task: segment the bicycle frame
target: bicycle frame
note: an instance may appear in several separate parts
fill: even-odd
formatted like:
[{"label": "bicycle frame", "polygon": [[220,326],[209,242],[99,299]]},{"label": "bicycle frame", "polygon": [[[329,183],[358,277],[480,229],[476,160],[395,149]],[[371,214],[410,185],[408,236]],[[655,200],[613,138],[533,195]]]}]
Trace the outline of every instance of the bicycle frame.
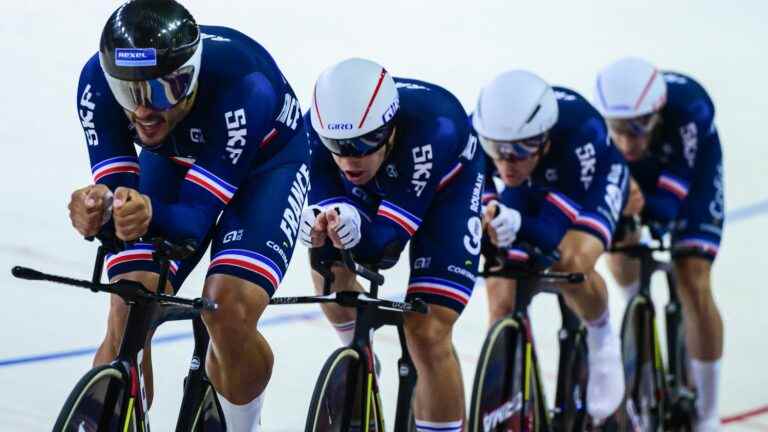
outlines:
[{"label": "bicycle frame", "polygon": [[[678,338],[675,332],[682,320],[682,310],[674,278],[671,264],[667,261],[656,259],[653,253],[667,251],[666,247],[660,241],[658,245],[645,245],[641,244],[614,248],[611,252],[619,252],[624,254],[628,257],[639,261],[640,267],[639,291],[634,295],[643,297],[649,306],[651,325],[653,333],[650,338],[655,368],[660,372],[656,384],[661,391],[657,398],[656,403],[661,404],[664,414],[664,422],[666,426],[672,426],[687,421],[685,417],[689,417],[693,410],[695,395],[687,388],[686,371],[678,368],[681,359],[678,358]],[[655,306],[651,294],[651,284],[652,276],[657,272],[663,272],[666,278],[669,295],[669,300],[665,308],[667,341],[666,345],[668,360],[667,365],[664,364],[661,349],[661,344],[657,327]]]},{"label": "bicycle frame", "polygon": [[[560,280],[566,283],[580,283],[585,277],[581,274],[557,273],[539,273],[509,269],[486,271],[481,274],[486,277],[500,277],[515,280],[517,284],[515,295],[515,305],[513,310],[507,317],[512,318],[520,324],[524,356],[524,381],[522,401],[519,411],[524,413],[531,402],[531,394],[533,390],[537,391],[541,402],[537,416],[545,422],[538,427],[543,431],[552,431],[561,421],[562,409],[568,390],[564,378],[565,366],[568,361],[568,355],[576,348],[577,336],[585,334],[586,330],[578,317],[566,305],[563,297],[558,288],[549,286],[553,281]],[[559,337],[560,351],[555,403],[552,417],[548,412],[535,345],[530,317],[528,313],[528,309],[533,298],[540,292],[545,292],[557,295],[562,321]],[[531,389],[531,374],[535,375],[538,388]],[[547,279],[551,281],[542,281]]]},{"label": "bicycle frame", "polygon": [[356,308],[357,315],[353,339],[350,345],[358,354],[362,365],[366,368],[363,381],[358,383],[355,375],[347,380],[347,400],[341,418],[342,430],[348,430],[353,416],[354,395],[362,395],[359,417],[364,425],[370,424],[372,405],[381,413],[381,401],[375,371],[373,349],[371,340],[372,332],[385,325],[392,325],[397,328],[402,354],[398,362],[399,384],[395,423],[395,432],[407,432],[409,419],[407,415],[416,381],[416,369],[408,352],[403,325],[403,312],[427,313],[427,305],[418,299],[412,303],[391,301],[378,299],[378,289],[384,282],[384,278],[377,270],[361,265],[354,261],[349,251],[342,251],[343,264],[351,271],[369,281],[369,292],[342,291],[332,294],[331,289],[335,279],[330,267],[335,263],[322,261],[317,253],[310,253],[311,267],[323,277],[323,296],[273,298],[270,304],[334,303],[343,306]]},{"label": "bicycle frame", "polygon": [[[24,267],[14,267],[11,274],[23,279],[48,281],[86,288],[96,292],[102,291],[121,296],[128,306],[128,312],[122,338],[117,357],[109,364],[121,373],[123,381],[128,384],[127,393],[120,408],[121,415],[119,422],[123,431],[128,431],[132,423],[135,430],[146,432],[150,430],[147,417],[148,407],[143,372],[141,366],[145,346],[157,325],[167,320],[188,319],[195,314],[199,316],[197,309],[216,310],[216,305],[204,298],[186,299],[161,294],[166,285],[170,267],[170,260],[195,249],[190,245],[179,246],[163,241],[156,244],[158,250],[154,256],[161,266],[156,293],[149,292],[140,282],[124,280],[102,285],[101,281],[105,258],[109,252],[119,250],[116,246],[117,240],[113,237],[106,236],[99,247],[90,281],[81,280],[47,274]],[[122,384],[112,381],[107,389],[103,406],[114,407],[120,394]],[[107,430],[114,409],[104,409],[98,422],[100,430]],[[161,301],[179,305],[174,311],[166,310],[161,306]]]},{"label": "bicycle frame", "polygon": [[[524,412],[530,399],[530,373],[535,373],[537,377],[536,381],[539,385],[537,391],[542,401],[540,417],[546,420],[542,430],[552,430],[553,426],[559,424],[559,418],[563,413],[561,409],[568,391],[563,375],[569,355],[575,347],[577,334],[586,331],[580,319],[567,306],[561,293],[556,289],[548,289],[538,287],[539,282],[533,278],[520,278],[518,282],[516,293],[515,310],[512,315],[520,322],[524,330],[522,334],[525,345],[525,386],[522,411]],[[541,386],[542,381],[535,343],[532,332],[532,326],[528,310],[533,297],[540,292],[548,292],[556,295],[562,320],[561,328],[559,332],[559,350],[558,371],[555,401],[555,408],[551,417],[546,407],[546,399],[543,388]]]}]

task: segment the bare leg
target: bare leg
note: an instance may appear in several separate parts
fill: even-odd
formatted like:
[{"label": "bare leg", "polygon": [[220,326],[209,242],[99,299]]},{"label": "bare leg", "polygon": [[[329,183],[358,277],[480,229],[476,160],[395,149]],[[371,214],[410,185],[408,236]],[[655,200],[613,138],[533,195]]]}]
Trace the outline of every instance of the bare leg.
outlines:
[{"label": "bare leg", "polygon": [[463,384],[458,360],[453,352],[452,341],[452,327],[460,314],[443,306],[430,305],[430,311],[428,315],[410,314],[406,317],[405,327],[409,350],[413,358],[419,376],[415,392],[415,418],[422,420],[441,423],[465,421]]}]

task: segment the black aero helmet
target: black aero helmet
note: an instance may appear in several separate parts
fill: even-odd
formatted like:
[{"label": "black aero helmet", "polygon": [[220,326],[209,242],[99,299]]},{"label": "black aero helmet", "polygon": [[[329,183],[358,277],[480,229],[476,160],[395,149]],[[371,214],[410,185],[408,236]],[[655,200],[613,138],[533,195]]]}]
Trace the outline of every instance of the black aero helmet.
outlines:
[{"label": "black aero helmet", "polygon": [[99,55],[101,65],[110,87],[119,104],[132,112],[140,105],[159,110],[169,109],[191,94],[199,74],[202,50],[200,29],[192,16],[182,5],[173,0],[132,0],[119,7],[107,21],[101,35]]}]

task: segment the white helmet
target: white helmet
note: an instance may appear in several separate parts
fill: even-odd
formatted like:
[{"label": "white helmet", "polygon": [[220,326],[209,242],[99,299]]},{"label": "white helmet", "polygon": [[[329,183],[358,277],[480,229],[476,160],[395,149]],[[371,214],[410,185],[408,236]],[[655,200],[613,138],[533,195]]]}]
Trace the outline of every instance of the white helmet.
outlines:
[{"label": "white helmet", "polygon": [[[508,153],[515,158],[524,158],[534,153],[547,140],[535,140],[551,129],[558,120],[558,104],[552,87],[540,77],[530,72],[522,70],[512,70],[501,74],[481,90],[476,109],[472,118],[473,127],[477,132],[484,149],[492,158],[499,158],[501,153]],[[528,145],[513,145],[508,142],[527,140],[534,137]]]},{"label": "white helmet", "polygon": [[667,91],[666,84],[662,75],[653,65],[644,60],[638,58],[628,57],[619,60],[605,67],[598,73],[593,94],[593,101],[596,107],[606,119],[628,119],[640,117],[657,111],[665,104]]},{"label": "white helmet", "polygon": [[334,153],[345,155],[362,155],[378,149],[384,142],[377,142],[383,137],[385,142],[389,136],[387,129],[399,108],[398,92],[392,77],[382,66],[374,62],[358,58],[351,58],[336,64],[325,70],[319,77],[315,85],[311,113],[311,124],[325,145]]}]

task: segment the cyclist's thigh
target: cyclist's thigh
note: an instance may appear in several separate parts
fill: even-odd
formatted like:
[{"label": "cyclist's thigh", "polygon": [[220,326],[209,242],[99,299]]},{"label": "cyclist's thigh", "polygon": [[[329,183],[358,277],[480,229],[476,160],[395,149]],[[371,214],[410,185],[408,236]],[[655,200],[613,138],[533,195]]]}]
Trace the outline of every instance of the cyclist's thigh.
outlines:
[{"label": "cyclist's thigh", "polygon": [[211,250],[211,261],[207,275],[222,274],[234,276],[253,283],[263,288],[270,297],[274,294],[289,264],[296,244],[301,211],[309,185],[306,136],[303,132],[298,133],[273,156],[254,170],[239,188],[236,195],[223,212],[215,229]]},{"label": "cyclist's thigh", "polygon": [[673,252],[676,257],[694,254],[712,261],[716,258],[720,244],[725,215],[724,186],[722,155],[722,149],[716,132],[701,141],[699,153],[695,166],[695,171],[690,190],[681,209],[673,231]]},{"label": "cyclist's thigh", "polygon": [[[188,168],[175,163],[163,156],[145,150],[140,153],[139,160],[141,172],[139,188],[140,192],[153,198],[171,202],[177,199],[178,191]],[[124,278],[137,279],[136,275],[146,272],[160,274],[160,267],[153,260],[154,247],[149,243],[138,242],[131,245],[127,250],[107,257],[106,262],[107,271],[110,280]],[[178,291],[183,282],[200,260],[210,240],[209,235],[198,248],[193,255],[183,260],[172,261],[170,267],[169,282],[173,287],[174,291]],[[150,232],[147,237],[155,235],[162,236],[162,233],[156,233]],[[139,279],[146,279],[143,275]]]},{"label": "cyclist's thigh", "polygon": [[407,299],[420,298],[428,303],[449,308],[460,314],[468,302],[473,290],[477,274],[482,232],[480,216],[480,205],[484,176],[480,168],[483,161],[476,155],[473,161],[464,165],[461,172],[445,188],[438,192],[420,227],[411,242],[410,251],[411,272],[407,294]]}]

